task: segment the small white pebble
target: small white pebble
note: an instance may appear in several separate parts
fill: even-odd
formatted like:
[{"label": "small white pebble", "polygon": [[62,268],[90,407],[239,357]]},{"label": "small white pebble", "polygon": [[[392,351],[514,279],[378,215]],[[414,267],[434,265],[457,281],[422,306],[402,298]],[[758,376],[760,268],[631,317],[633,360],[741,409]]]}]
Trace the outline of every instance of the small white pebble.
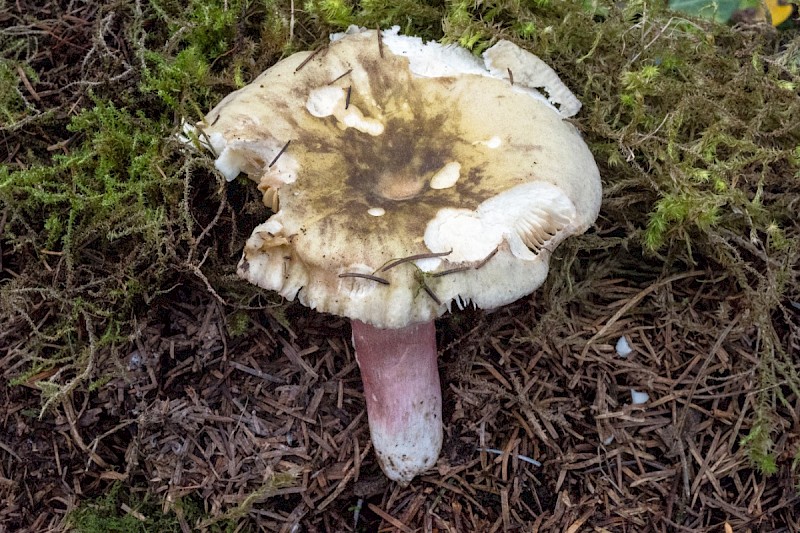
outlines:
[{"label": "small white pebble", "polygon": [[618,340],[616,344],[616,351],[618,355],[622,358],[627,358],[633,351],[628,342],[626,336],[621,336]]},{"label": "small white pebble", "polygon": [[645,392],[642,392],[632,389],[631,390],[632,405],[639,405],[644,404],[649,401],[649,394]]},{"label": "small white pebble", "polygon": [[385,214],[385,210],[382,208],[378,207],[375,207],[368,209],[368,213],[373,216],[377,217],[382,216]]},{"label": "small white pebble", "polygon": [[142,367],[143,360],[138,350],[134,350],[129,356],[128,367],[129,370],[138,370]]}]

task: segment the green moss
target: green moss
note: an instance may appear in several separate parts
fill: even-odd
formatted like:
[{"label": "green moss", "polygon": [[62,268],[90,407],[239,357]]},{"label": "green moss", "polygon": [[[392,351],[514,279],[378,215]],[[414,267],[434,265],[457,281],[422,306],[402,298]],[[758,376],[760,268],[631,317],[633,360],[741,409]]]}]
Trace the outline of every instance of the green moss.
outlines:
[{"label": "green moss", "polygon": [[148,118],[142,113],[119,109],[111,102],[95,100],[94,107],[82,111],[70,121],[66,129],[79,140],[68,155],[55,155],[50,165],[36,164],[24,169],[0,168],[0,203],[8,213],[3,241],[19,253],[59,267],[47,269],[37,268],[35,262],[24,265],[17,278],[5,284],[0,301],[0,310],[7,316],[21,317],[32,325],[36,320],[24,298],[37,294],[56,305],[58,318],[35,328],[28,348],[31,353],[29,368],[16,381],[24,381],[45,369],[58,367],[59,371],[49,384],[41,384],[45,403],[53,401],[88,377],[95,363],[97,350],[124,343],[127,337],[120,326],[137,302],[147,298],[158,286],[152,282],[162,276],[170,260],[170,251],[164,248],[170,229],[166,205],[178,204],[180,180],[164,177],[172,166],[163,152],[163,143],[172,128],[165,122]]},{"label": "green moss", "polygon": [[[73,276],[75,263],[81,261],[76,255],[89,246],[95,251],[108,251],[111,246],[126,246],[122,239],[134,235],[142,237],[147,244],[159,244],[162,239],[161,230],[164,223],[164,201],[176,201],[175,195],[167,190],[177,182],[163,179],[158,170],[161,145],[169,130],[168,125],[147,118],[141,113],[133,113],[116,108],[111,102],[96,101],[94,107],[83,111],[72,120],[67,129],[85,140],[68,155],[55,156],[51,166],[36,165],[24,170],[12,171],[7,167],[0,168],[0,201],[12,209],[11,220],[20,224],[12,224],[6,236],[13,245],[19,247],[33,244],[40,250],[69,254],[66,276]],[[34,226],[23,228],[22,220],[42,221],[43,234]]]},{"label": "green moss", "polygon": [[395,25],[400,26],[402,32],[411,35],[416,35],[428,40],[441,37],[441,19],[444,5],[442,1],[423,2],[416,0],[363,0],[356,2],[349,0],[307,0],[304,5],[305,10],[311,18],[335,31],[341,31],[352,25],[374,28],[376,27],[387,28]]},{"label": "green moss", "polygon": [[[182,532],[180,521],[193,526],[203,519],[203,508],[190,498],[184,498],[175,503],[170,512],[163,512],[158,501],[146,493],[142,494],[138,491],[125,489],[121,482],[115,482],[108,489],[106,494],[93,500],[86,500],[68,516],[68,523],[73,530],[80,533],[144,533],[157,532],[161,533]],[[211,532],[232,531],[235,525],[226,520],[221,520],[211,524],[206,524],[203,530]]]},{"label": "green moss", "polygon": [[342,28],[347,28],[349,25],[354,23],[353,12],[353,5],[347,0],[319,0],[315,1],[307,1],[304,8],[310,13],[318,17],[328,24]]},{"label": "green moss", "polygon": [[193,0],[187,3],[168,0],[154,0],[151,4],[165,24],[171,41],[163,48],[148,48],[141,50],[144,63],[144,78],[140,87],[143,91],[156,93],[167,105],[189,119],[199,119],[221,97],[217,90],[232,83],[238,89],[261,70],[254,65],[255,59],[263,53],[270,55],[285,51],[293,51],[293,45],[287,42],[291,17],[286,15],[280,2],[245,0]]},{"label": "green moss", "polygon": [[[240,17],[245,15],[248,5],[255,2],[216,0],[191,0],[185,8],[188,20],[181,20],[180,28],[186,28],[188,31],[185,39],[191,47],[198,47],[200,55],[210,58],[216,58],[230,50],[236,36],[236,26]],[[173,24],[172,31],[178,31],[179,27]]]},{"label": "green moss", "polygon": [[299,469],[294,468],[285,472],[272,472],[259,488],[245,497],[236,507],[231,509],[222,515],[202,521],[199,526],[202,530],[216,529],[226,524],[236,524],[238,520],[246,516],[250,511],[254,505],[274,496],[276,491],[280,489],[293,486],[296,482],[299,475]]},{"label": "green moss", "polygon": [[[21,120],[29,113],[34,112],[33,105],[27,102],[20,89],[21,82],[15,67],[15,62],[4,60],[0,60],[0,124],[12,125]],[[37,75],[28,67],[21,66],[28,78],[35,80]]]},{"label": "green moss", "polygon": [[793,459],[791,467],[792,472],[794,475],[796,482],[795,486],[798,491],[800,491],[800,444],[798,444]]},{"label": "green moss", "polygon": [[247,332],[251,322],[248,314],[242,311],[238,311],[228,316],[226,322],[229,335],[234,338],[241,336]]},{"label": "green moss", "polygon": [[152,91],[158,94],[166,104],[177,110],[182,109],[184,102],[188,100],[195,109],[195,115],[200,114],[200,105],[208,102],[210,93],[208,76],[210,71],[210,66],[207,60],[198,47],[190,46],[173,57],[165,57],[161,54],[156,52],[147,52],[146,56],[152,68],[145,73],[145,80],[141,87],[144,92]]},{"label": "green moss", "polygon": [[[122,484],[118,482],[112,485],[107,494],[95,500],[85,502],[78,508],[70,514],[69,519],[71,526],[81,533],[118,532],[122,533],[146,531],[145,523],[141,521],[132,513],[125,513],[119,508]],[[136,513],[140,513],[141,504],[137,502],[132,508]]]},{"label": "green moss", "polygon": [[171,45],[181,44],[187,47],[196,48],[198,56],[213,60],[229,52],[235,45],[242,19],[251,15],[253,11],[265,3],[251,0],[190,0],[186,2],[171,0],[151,0],[150,4],[160,19],[164,21],[169,35],[178,40]]},{"label": "green moss", "polygon": [[[771,421],[761,418],[750,430],[746,436],[741,439],[740,444],[744,446],[751,461],[763,474],[770,475],[777,473],[777,466],[775,458],[773,454],[773,447],[774,443],[770,435],[774,425]],[[765,412],[763,409],[758,411]]]}]

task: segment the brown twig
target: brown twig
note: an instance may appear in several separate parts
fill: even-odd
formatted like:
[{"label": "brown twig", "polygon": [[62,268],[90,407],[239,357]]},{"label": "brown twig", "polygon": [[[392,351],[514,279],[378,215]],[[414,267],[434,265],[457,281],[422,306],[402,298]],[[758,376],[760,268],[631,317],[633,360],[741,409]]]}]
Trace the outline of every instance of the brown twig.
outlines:
[{"label": "brown twig", "polygon": [[442,301],[440,299],[433,291],[428,285],[423,282],[422,285],[423,290],[427,293],[430,298],[434,300],[434,302],[438,305],[442,305]]},{"label": "brown twig", "polygon": [[319,47],[310,53],[298,66],[294,71],[295,74],[304,67],[320,52],[328,46],[324,45]]},{"label": "brown twig", "polygon": [[490,260],[496,255],[499,250],[499,247],[496,247],[493,251],[484,258],[481,262],[474,266],[466,266],[458,267],[440,272],[432,274],[432,277],[436,278],[455,273],[462,272],[470,270],[477,270],[483,267]]},{"label": "brown twig", "polygon": [[432,253],[416,254],[392,261],[386,265],[380,268],[377,272],[382,272],[387,271],[395,267],[405,263],[410,262],[421,259],[435,258],[444,257],[453,252],[451,250],[447,252]]},{"label": "brown twig", "polygon": [[268,166],[268,168],[271,168],[277,161],[286,150],[291,142],[291,139],[286,142],[286,143],[281,149]]},{"label": "brown twig", "polygon": [[332,80],[327,84],[330,85],[343,78],[352,72],[353,68],[350,68],[342,74]]},{"label": "brown twig", "polygon": [[338,275],[339,278],[358,278],[367,279],[384,285],[388,285],[391,283],[387,280],[373,275],[368,274],[356,273],[343,273]]}]

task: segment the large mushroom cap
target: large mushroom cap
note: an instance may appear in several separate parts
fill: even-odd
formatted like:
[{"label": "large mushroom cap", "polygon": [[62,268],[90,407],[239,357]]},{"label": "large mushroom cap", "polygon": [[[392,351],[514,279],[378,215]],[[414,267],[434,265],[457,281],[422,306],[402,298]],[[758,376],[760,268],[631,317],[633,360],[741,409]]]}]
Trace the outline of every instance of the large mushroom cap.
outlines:
[{"label": "large mushroom cap", "polygon": [[[258,183],[266,204],[276,211],[248,240],[238,269],[241,277],[318,310],[357,319],[381,328],[396,328],[437,318],[455,303],[491,308],[509,303],[535,290],[546,278],[550,253],[564,237],[587,230],[598,214],[601,193],[598,169],[584,141],[566,118],[581,106],[552,70],[531,54],[504,40],[485,52],[483,62],[462,49],[398,35],[396,29],[381,32],[352,29],[319,51],[295,54],[270,68],[249,85],[225,98],[197,128],[218,156],[217,166],[230,180],[243,171]],[[395,265],[399,259],[421,256]],[[535,90],[544,89],[550,101]]]}]

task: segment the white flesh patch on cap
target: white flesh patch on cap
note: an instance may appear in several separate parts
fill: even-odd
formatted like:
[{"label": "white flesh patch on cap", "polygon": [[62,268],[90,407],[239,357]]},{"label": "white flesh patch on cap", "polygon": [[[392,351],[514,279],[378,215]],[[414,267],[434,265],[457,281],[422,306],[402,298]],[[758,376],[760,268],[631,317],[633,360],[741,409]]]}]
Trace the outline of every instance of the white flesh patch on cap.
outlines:
[{"label": "white flesh patch on cap", "polygon": [[424,237],[424,242],[432,252],[446,252],[452,250],[447,257],[448,261],[457,263],[479,261],[493,251],[502,240],[504,228],[487,224],[477,212],[466,209],[442,208],[427,226]]},{"label": "white flesh patch on cap", "polygon": [[[409,60],[409,70],[417,76],[430,78],[454,76],[464,74],[489,75],[481,61],[464,48],[454,44],[444,45],[434,41],[424,43],[420,37],[399,35],[400,26],[394,26],[381,31],[382,44],[393,54],[405,57]],[[347,35],[352,35],[371,30],[352,25],[344,32],[329,35],[331,42],[339,41]]]},{"label": "white flesh patch on cap", "polygon": [[242,156],[234,151],[227,149],[227,143],[222,134],[218,132],[213,132],[209,138],[212,150],[217,156],[215,162],[215,166],[225,177],[227,181],[233,181],[241,171],[244,162]]},{"label": "white flesh patch on cap", "polygon": [[576,215],[574,204],[559,187],[545,182],[531,182],[514,187],[485,201],[474,211],[465,209],[443,208],[427,225],[424,237],[425,244],[433,252],[451,252],[446,259],[452,263],[480,261],[491,253],[505,240],[514,256],[521,259],[534,260],[538,254],[557,233],[570,224]]},{"label": "white flesh patch on cap", "polygon": [[494,136],[484,141],[477,141],[472,145],[483,145],[489,148],[494,149],[499,148],[502,144],[502,139],[498,136]]},{"label": "white flesh patch on cap", "polygon": [[312,90],[306,103],[307,110],[315,117],[322,118],[333,115],[340,103],[346,99],[346,95],[341,88],[334,86],[329,86]]},{"label": "white flesh patch on cap", "polygon": [[217,156],[215,166],[223,175],[227,181],[233,181],[241,172],[254,176],[261,174],[260,181],[265,181],[272,187],[277,188],[284,184],[293,183],[297,178],[299,167],[297,160],[289,154],[283,152],[279,158],[275,159],[284,147],[274,139],[265,139],[253,140],[236,138],[232,140],[226,140],[221,132],[213,132],[209,135],[199,135],[202,144],[212,150]]},{"label": "white flesh patch on cap", "polygon": [[399,26],[394,26],[390,29],[382,31],[383,44],[387,46],[393,54],[409,58],[409,68],[413,74],[423,77],[442,77],[466,74],[487,75],[486,70],[479,60],[464,48],[454,45],[443,45],[434,41],[423,43],[422,38],[399,35]]},{"label": "white flesh patch on cap", "polygon": [[[215,166],[229,182],[234,180],[241,173],[257,175],[272,161],[282,148],[275,140],[257,139],[249,139],[238,137],[227,139],[221,131],[214,131],[209,134],[204,131],[208,126],[207,122],[202,121],[193,126],[187,122],[183,123],[182,132],[177,135],[178,140],[187,144],[191,144],[196,140],[203,147],[211,151],[216,157]],[[276,187],[285,184],[294,182],[297,177],[298,165],[294,158],[287,156],[283,160],[269,168],[270,177],[269,181]],[[258,123],[258,118],[250,118],[253,122]]]},{"label": "white flesh patch on cap", "polygon": [[486,51],[483,55],[486,67],[494,77],[508,76],[508,70],[512,71],[516,90],[522,88],[534,92],[540,96],[539,89],[543,89],[547,94],[549,103],[558,109],[559,113],[565,117],[570,117],[576,114],[581,108],[581,103],[562,81],[554,70],[535,55],[519,47],[508,41],[501,40]]},{"label": "white flesh patch on cap", "polygon": [[299,173],[299,163],[292,155],[284,152],[277,157],[286,143],[280,144],[270,139],[254,141],[236,141],[229,143],[216,160],[215,165],[226,177],[227,181],[233,181],[240,171],[251,176],[257,176],[263,171],[259,181],[266,183],[275,188],[295,182]]},{"label": "white flesh patch on cap", "polygon": [[346,92],[340,88],[333,86],[325,86],[311,91],[306,104],[306,108],[314,117],[323,118],[333,115],[338,121],[343,130],[350,127],[373,136],[380,135],[384,130],[384,125],[377,119],[365,117],[359,108],[350,102],[348,106]]},{"label": "white flesh patch on cap", "polygon": [[[176,138],[182,143],[187,144],[191,144],[194,138],[198,137],[197,128],[188,122],[184,119],[181,126],[181,133],[176,134]],[[203,146],[208,147],[208,144],[201,138],[199,143]]]},{"label": "white flesh patch on cap", "polygon": [[450,162],[443,166],[432,178],[430,182],[430,187],[437,190],[449,188],[455,185],[460,176],[461,165],[457,162]]},{"label": "white flesh patch on cap", "polygon": [[418,268],[424,272],[431,272],[436,270],[444,262],[441,258],[433,257],[429,258],[418,259],[413,262]]},{"label": "white flesh patch on cap", "polygon": [[[502,40],[490,48],[484,53],[482,62],[465,49],[456,45],[443,45],[435,41],[423,42],[421,38],[399,35],[400,26],[394,26],[381,32],[382,43],[394,54],[409,59],[409,70],[416,76],[429,78],[448,77],[469,74],[491,77],[504,80],[508,79],[508,69],[512,70],[515,81],[514,91],[524,93],[531,97],[544,103],[564,116],[573,116],[580,108],[580,103],[563,83],[555,72],[536,56],[519,48],[512,43]],[[371,30],[352,25],[343,33],[337,33],[330,36],[332,42],[339,40],[348,35],[352,35]],[[538,88],[544,88],[550,98],[539,93]]]},{"label": "white flesh patch on cap", "polygon": [[368,209],[368,214],[369,214],[376,217],[382,216],[385,214],[385,210],[379,207],[375,207],[373,208]]}]

